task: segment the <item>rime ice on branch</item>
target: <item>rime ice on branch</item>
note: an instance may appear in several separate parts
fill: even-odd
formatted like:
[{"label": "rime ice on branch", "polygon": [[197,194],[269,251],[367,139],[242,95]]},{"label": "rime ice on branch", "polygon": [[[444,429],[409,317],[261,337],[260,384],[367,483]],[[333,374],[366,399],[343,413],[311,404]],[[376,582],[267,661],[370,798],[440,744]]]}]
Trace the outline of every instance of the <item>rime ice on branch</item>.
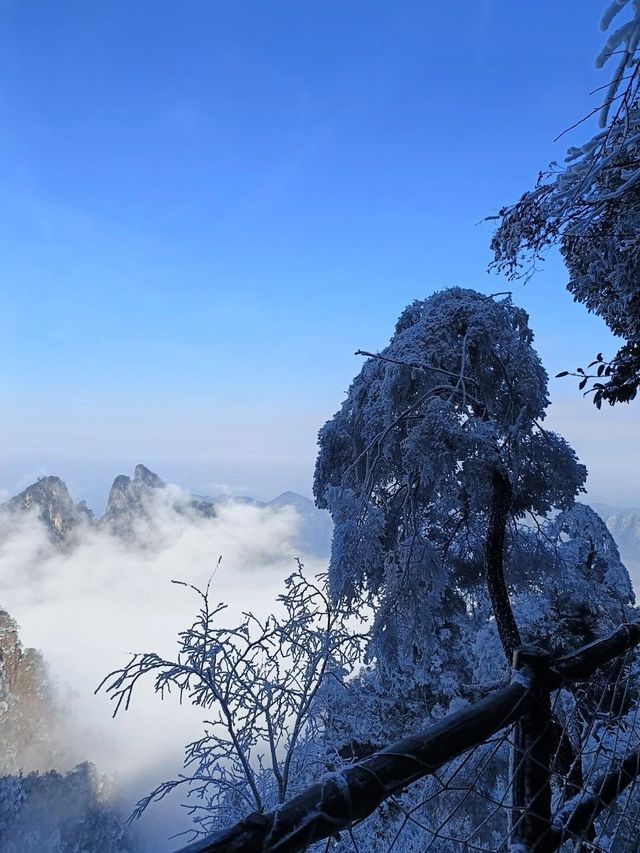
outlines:
[{"label": "rime ice on branch", "polygon": [[322,745],[324,714],[323,694],[328,681],[340,684],[361,658],[361,637],[347,628],[345,608],[331,603],[324,590],[323,579],[308,580],[300,569],[286,580],[286,590],[279,598],[282,615],[261,620],[247,612],[238,625],[227,627],[221,624],[226,605],[212,603],[210,585],[203,591],[191,586],[201,605],[193,625],[180,633],[178,653],[173,661],[152,653],[136,654],[124,668],[109,674],[102,684],[116,704],[115,713],[129,705],[137,680],[151,678],[160,697],[173,692],[188,700],[206,715],[204,736],[186,747],[184,773],[174,780],[164,782],[138,803],[133,816],[140,816],[148,806],[182,785],[187,789],[187,808],[194,821],[193,837],[208,832],[222,824],[233,822],[249,812],[268,810],[295,794],[300,785],[324,771],[327,754]]},{"label": "rime ice on branch", "polygon": [[504,207],[499,213],[500,224],[493,238],[494,266],[512,278],[531,275],[537,261],[549,246],[558,244],[571,277],[566,289],[589,310],[601,316],[614,334],[623,338],[625,342],[609,362],[599,355],[590,366],[592,374],[578,368],[582,390],[591,380],[589,389],[598,408],[604,399],[611,404],[633,400],[640,384],[640,157],[640,54],[640,4],[635,0],[614,0],[602,18],[602,29],[608,29],[613,20],[631,6],[631,18],[613,31],[596,61],[599,68],[613,58],[617,65],[599,112],[601,131],[586,143],[568,150],[564,167],[553,166],[547,173],[541,173],[535,188],[525,193],[516,204]]}]

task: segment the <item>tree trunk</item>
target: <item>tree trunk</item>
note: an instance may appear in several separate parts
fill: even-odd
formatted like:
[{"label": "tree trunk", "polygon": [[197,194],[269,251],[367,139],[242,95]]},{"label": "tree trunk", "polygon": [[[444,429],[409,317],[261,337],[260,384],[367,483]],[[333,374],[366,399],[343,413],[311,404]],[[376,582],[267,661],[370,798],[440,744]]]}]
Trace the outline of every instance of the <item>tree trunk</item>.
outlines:
[{"label": "tree trunk", "polygon": [[506,527],[512,500],[512,488],[507,474],[497,466],[492,472],[492,491],[489,512],[489,522],[485,547],[487,585],[499,636],[509,665],[512,663],[514,650],[522,644],[519,631],[512,610],[504,575],[504,552]]}]

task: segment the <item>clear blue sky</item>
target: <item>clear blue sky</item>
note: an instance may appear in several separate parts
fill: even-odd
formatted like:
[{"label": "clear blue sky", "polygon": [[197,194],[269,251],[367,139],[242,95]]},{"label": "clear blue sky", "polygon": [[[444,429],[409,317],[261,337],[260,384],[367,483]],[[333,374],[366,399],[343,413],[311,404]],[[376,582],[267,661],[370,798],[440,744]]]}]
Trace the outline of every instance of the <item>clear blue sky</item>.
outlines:
[{"label": "clear blue sky", "polygon": [[[290,487],[308,493],[317,427],[335,410],[360,363],[353,350],[383,347],[404,304],[452,283],[497,292],[509,286],[486,273],[491,228],[477,223],[530,186],[539,170],[589,133],[592,124],[555,145],[553,138],[597,103],[588,93],[607,79],[592,66],[603,37],[598,28],[603,0],[421,2],[218,0],[1,1],[0,6],[0,245],[3,284],[0,306],[0,343],[4,395],[0,486],[10,491],[42,472],[58,473],[94,503],[113,475],[140,460],[182,484],[202,490],[224,483],[265,495]],[[586,362],[596,350],[612,346],[601,324],[563,293],[564,271],[552,257],[546,272],[526,287],[514,285],[514,300],[527,308],[549,373]],[[566,435],[598,470],[603,452],[571,434],[571,423],[598,433],[596,416],[568,382],[551,384]],[[634,437],[638,409],[604,414],[607,433]],[[596,496],[610,501],[624,485],[624,503],[635,500],[630,485],[611,481]]]}]

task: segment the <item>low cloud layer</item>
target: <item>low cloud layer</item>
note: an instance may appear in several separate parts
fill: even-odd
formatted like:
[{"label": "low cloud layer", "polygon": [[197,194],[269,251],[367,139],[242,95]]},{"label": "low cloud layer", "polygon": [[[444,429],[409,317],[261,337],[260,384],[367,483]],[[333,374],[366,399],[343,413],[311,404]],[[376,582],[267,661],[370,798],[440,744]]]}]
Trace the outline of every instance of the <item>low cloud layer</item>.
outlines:
[{"label": "low cloud layer", "polygon": [[[0,575],[3,581],[0,603],[19,622],[23,644],[41,649],[68,709],[70,761],[91,760],[102,771],[116,776],[121,798],[126,810],[160,780],[174,776],[181,770],[183,746],[200,733],[202,717],[193,708],[157,698],[148,684],[140,689],[130,710],[113,720],[111,703],[103,693],[93,696],[95,687],[109,671],[121,666],[133,651],[155,650],[168,657],[175,654],[177,633],[192,622],[198,603],[191,591],[170,583],[173,578],[203,587],[215,571],[212,586],[214,597],[231,605],[225,614],[225,622],[233,624],[242,609],[264,614],[272,609],[285,577],[295,569],[295,556],[301,556],[311,572],[322,570],[323,564],[296,554],[295,541],[299,518],[291,507],[276,511],[247,505],[224,504],[214,520],[174,511],[175,490],[159,493],[152,529],[146,526],[138,532],[147,544],[144,548],[124,543],[102,529],[84,529],[64,551],[52,545],[40,520],[32,514],[0,519]],[[151,810],[140,826],[151,850],[173,849],[177,843],[164,840],[169,833],[185,827],[185,815],[176,802]]]}]

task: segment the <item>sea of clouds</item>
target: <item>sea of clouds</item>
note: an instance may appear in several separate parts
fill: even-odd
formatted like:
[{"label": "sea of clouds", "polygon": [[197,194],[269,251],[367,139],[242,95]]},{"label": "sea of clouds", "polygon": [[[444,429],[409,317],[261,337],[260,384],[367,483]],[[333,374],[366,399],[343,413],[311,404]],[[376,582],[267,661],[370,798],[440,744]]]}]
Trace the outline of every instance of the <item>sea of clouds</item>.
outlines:
[{"label": "sea of clouds", "polygon": [[[52,544],[41,521],[34,515],[0,516],[0,605],[18,621],[23,645],[41,650],[65,708],[66,749],[69,766],[86,759],[113,778],[118,805],[128,814],[137,800],[166,778],[174,778],[181,771],[184,745],[201,734],[203,713],[172,698],[161,702],[149,683],[141,685],[129,710],[112,719],[113,706],[106,694],[93,692],[107,673],[123,665],[134,651],[156,651],[166,657],[176,656],[178,632],[192,623],[199,604],[194,592],[171,583],[173,579],[204,587],[211,576],[213,597],[230,605],[222,617],[226,624],[235,624],[242,611],[251,610],[262,616],[273,610],[285,578],[295,570],[298,555],[311,575],[325,569],[323,562],[298,553],[295,544],[300,519],[293,508],[273,509],[230,503],[220,505],[215,519],[204,519],[192,513],[175,511],[177,492],[173,487],[157,492],[151,523],[141,520],[136,543],[124,542],[102,528],[85,527],[64,549]],[[138,826],[146,850],[174,850],[181,841],[167,841],[168,836],[190,826],[179,796],[151,807]]]}]

